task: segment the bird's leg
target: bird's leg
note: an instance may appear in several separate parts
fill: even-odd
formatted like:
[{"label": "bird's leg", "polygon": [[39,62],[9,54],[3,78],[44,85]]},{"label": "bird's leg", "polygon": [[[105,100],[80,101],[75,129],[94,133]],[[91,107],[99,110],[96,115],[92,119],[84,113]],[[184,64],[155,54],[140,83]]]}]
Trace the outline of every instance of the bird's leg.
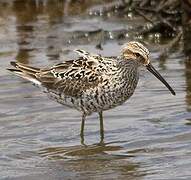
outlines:
[{"label": "bird's leg", "polygon": [[80,137],[81,135],[81,144],[84,144],[84,128],[86,115],[83,113],[82,115],[81,128]]},{"label": "bird's leg", "polygon": [[103,115],[102,111],[100,112],[99,113],[100,127],[100,143],[103,143],[104,139],[104,128],[103,119]]}]

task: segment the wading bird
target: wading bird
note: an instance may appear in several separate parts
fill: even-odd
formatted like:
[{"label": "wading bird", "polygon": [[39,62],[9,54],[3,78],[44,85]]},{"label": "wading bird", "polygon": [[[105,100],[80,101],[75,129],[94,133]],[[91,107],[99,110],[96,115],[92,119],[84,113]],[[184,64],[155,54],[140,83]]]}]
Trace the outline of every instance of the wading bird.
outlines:
[{"label": "wading bird", "polygon": [[33,67],[17,62],[11,62],[11,65],[15,67],[8,70],[42,88],[43,91],[51,98],[62,104],[76,109],[82,113],[81,134],[82,142],[84,135],[84,125],[86,116],[87,116],[94,112],[98,112],[100,121],[100,133],[102,141],[104,137],[103,119],[102,112],[120,105],[130,98],[134,92],[138,82],[139,76],[139,67],[143,66],[162,82],[170,91],[174,96],[175,94],[174,90],[170,86],[151,64],[149,57],[149,50],[139,42],[131,41],[122,46],[121,54],[117,57],[103,57],[100,55],[91,54],[83,50],[75,50],[80,56],[74,60],[69,60],[55,65],[49,68],[39,68]]}]

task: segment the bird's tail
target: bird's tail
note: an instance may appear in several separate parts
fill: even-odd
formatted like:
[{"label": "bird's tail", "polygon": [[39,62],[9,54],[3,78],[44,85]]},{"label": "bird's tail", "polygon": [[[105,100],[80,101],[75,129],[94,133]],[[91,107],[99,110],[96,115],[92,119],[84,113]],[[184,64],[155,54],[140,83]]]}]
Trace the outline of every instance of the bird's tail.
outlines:
[{"label": "bird's tail", "polygon": [[42,85],[40,84],[42,83],[38,80],[37,75],[39,72],[40,74],[40,70],[39,68],[31,67],[27,65],[21,63],[15,62],[10,62],[10,64],[15,68],[10,68],[6,69],[8,70],[15,74],[16,75],[21,77],[33,83],[38,86]]}]

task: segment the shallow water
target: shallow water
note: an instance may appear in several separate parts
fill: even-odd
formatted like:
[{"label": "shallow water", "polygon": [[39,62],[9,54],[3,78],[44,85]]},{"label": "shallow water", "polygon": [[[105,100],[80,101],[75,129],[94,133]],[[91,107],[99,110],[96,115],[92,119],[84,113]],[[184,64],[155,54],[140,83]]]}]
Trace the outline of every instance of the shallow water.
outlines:
[{"label": "shallow water", "polygon": [[[140,23],[139,19],[132,19],[128,17],[120,17],[110,14],[103,16],[98,16],[93,12],[104,5],[98,2],[90,3],[86,2],[81,7],[79,3],[69,3],[61,1],[54,3],[50,1],[29,1],[13,0],[8,3],[4,1],[0,1],[0,112],[0,179],[32,179],[116,179],[191,179],[191,92],[191,76],[190,65],[184,63],[185,58],[181,52],[176,50],[163,62],[158,60],[161,50],[155,41],[161,41],[151,37],[145,39],[151,52],[151,57],[153,64],[175,90],[177,95],[173,96],[164,88],[162,84],[147,71],[142,70],[139,84],[133,97],[127,102],[121,106],[104,113],[105,136],[104,143],[100,144],[98,116],[94,114],[87,119],[85,129],[85,140],[86,146],[80,145],[80,114],[76,111],[60,105],[50,100],[34,86],[24,80],[14,76],[6,71],[10,61],[14,60],[36,66],[45,66],[56,63],[75,56],[70,50],[80,48],[107,56],[114,56],[118,54],[122,43],[133,39],[131,30],[135,23]],[[126,33],[122,39],[118,38],[121,32]],[[101,43],[102,51],[97,45]]]}]

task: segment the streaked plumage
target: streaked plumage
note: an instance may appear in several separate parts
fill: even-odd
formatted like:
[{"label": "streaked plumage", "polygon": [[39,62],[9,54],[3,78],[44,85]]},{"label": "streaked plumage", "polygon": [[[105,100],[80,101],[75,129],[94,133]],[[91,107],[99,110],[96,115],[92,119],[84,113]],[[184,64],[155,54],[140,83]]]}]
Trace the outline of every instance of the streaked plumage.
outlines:
[{"label": "streaked plumage", "polygon": [[89,115],[93,112],[98,112],[101,117],[102,111],[110,109],[122,104],[129,98],[132,96],[137,85],[139,77],[139,66],[143,65],[165,84],[170,91],[175,94],[171,87],[158,75],[151,65],[149,59],[149,52],[142,44],[133,41],[128,43],[123,46],[120,56],[116,58],[103,57],[99,55],[91,54],[83,50],[75,50],[79,54],[79,58],[75,60],[70,60],[57,64],[52,67],[43,69],[31,67],[30,66],[15,62],[10,62],[16,69],[9,69],[9,70],[41,87],[48,96],[65,105],[76,109],[80,111],[84,120],[86,115]]}]

